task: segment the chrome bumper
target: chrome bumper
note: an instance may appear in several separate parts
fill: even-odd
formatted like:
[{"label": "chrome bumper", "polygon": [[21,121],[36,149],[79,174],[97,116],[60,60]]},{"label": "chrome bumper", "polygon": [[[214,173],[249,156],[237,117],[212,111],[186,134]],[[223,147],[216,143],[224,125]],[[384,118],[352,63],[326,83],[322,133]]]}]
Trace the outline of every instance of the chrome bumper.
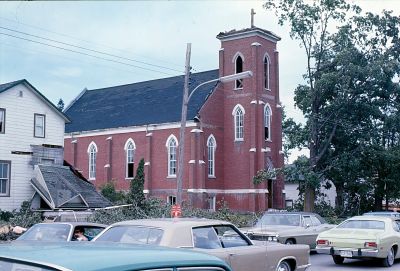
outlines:
[{"label": "chrome bumper", "polygon": [[305,265],[297,266],[297,269],[295,270],[304,271],[311,270],[309,269],[311,266],[311,264],[307,264]]},{"label": "chrome bumper", "polygon": [[337,255],[341,255],[340,251],[350,251],[351,253],[351,257],[377,257],[380,250],[376,249],[368,249],[362,248],[364,249],[358,248],[360,249],[348,248],[343,248],[327,247],[323,247],[317,246],[316,249],[317,253],[322,254]]}]

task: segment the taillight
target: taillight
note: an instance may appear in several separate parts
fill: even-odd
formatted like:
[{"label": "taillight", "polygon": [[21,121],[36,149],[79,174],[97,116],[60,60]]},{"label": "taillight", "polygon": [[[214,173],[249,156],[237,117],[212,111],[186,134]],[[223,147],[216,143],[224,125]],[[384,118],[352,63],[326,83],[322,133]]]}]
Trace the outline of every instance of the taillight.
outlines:
[{"label": "taillight", "polygon": [[317,240],[317,244],[321,246],[328,246],[329,245],[329,241],[327,240]]},{"label": "taillight", "polygon": [[365,242],[364,245],[365,248],[377,248],[377,243],[375,242]]}]

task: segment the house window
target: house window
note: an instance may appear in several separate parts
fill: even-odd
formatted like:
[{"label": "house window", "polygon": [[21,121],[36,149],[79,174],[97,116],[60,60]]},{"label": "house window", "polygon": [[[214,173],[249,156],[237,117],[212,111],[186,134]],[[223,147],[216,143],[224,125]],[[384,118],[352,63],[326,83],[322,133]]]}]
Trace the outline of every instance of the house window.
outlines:
[{"label": "house window", "polygon": [[271,110],[269,106],[267,104],[264,109],[264,134],[265,140],[271,140]]},{"label": "house window", "polygon": [[132,139],[129,139],[125,145],[126,159],[126,178],[133,178],[134,176],[134,163],[135,145]]},{"label": "house window", "polygon": [[0,108],[0,133],[5,133],[5,109]]},{"label": "house window", "polygon": [[45,136],[45,115],[39,114],[34,114],[34,137],[44,138]]},{"label": "house window", "polygon": [[270,64],[269,57],[267,56],[265,56],[264,61],[264,88],[268,90],[270,90]]},{"label": "house window", "polygon": [[168,158],[168,176],[171,177],[176,177],[177,167],[177,139],[173,136],[169,136],[171,137],[167,140]]},{"label": "house window", "polygon": [[96,145],[93,141],[89,146],[88,150],[89,160],[89,180],[94,180],[96,177],[96,159],[98,150]]},{"label": "house window", "polygon": [[[235,63],[235,74],[243,72],[243,60],[241,56],[239,56],[241,55],[237,56]],[[243,79],[237,79],[235,83],[235,87],[236,89],[240,89],[243,88]]]},{"label": "house window", "polygon": [[9,196],[10,180],[10,174],[11,162],[9,161],[0,161],[0,196]]},{"label": "house window", "polygon": [[168,196],[167,201],[168,204],[171,205],[175,205],[176,203],[176,196]]},{"label": "house window", "polygon": [[288,199],[290,200],[285,200],[285,207],[288,208],[293,208],[293,204],[294,206],[293,201],[294,200]]},{"label": "house window", "polygon": [[216,143],[215,139],[213,135],[210,135],[207,141],[208,153],[208,176],[211,177],[215,177],[215,157]]},{"label": "house window", "polygon": [[242,106],[238,105],[237,105],[234,110],[233,112],[234,120],[234,131],[235,141],[243,141],[244,137],[244,110]]}]

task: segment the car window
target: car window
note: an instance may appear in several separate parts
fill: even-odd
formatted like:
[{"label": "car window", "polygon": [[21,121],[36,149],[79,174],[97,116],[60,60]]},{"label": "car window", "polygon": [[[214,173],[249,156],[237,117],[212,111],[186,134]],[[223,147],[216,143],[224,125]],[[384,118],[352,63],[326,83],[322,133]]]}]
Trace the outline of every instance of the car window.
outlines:
[{"label": "car window", "polygon": [[252,244],[243,236],[232,226],[228,225],[222,225],[220,226],[214,226],[216,232],[217,232],[219,240],[221,241],[222,245],[224,248],[233,247],[248,246]]},{"label": "car window", "polygon": [[213,227],[200,227],[198,228],[193,228],[192,233],[193,233],[193,237],[194,247],[198,248],[209,249],[222,248],[222,245],[218,237],[216,232]]},{"label": "car window", "polygon": [[158,228],[148,227],[129,225],[123,226],[115,226],[110,228],[101,234],[95,241],[105,241],[126,243],[143,244],[149,244],[158,245],[160,242],[163,235],[163,230]]},{"label": "car window", "polygon": [[22,235],[17,240],[42,241],[67,241],[69,234],[71,230],[71,225],[67,224],[35,224],[30,228]]},{"label": "car window", "polygon": [[367,220],[348,220],[336,227],[339,228],[346,228],[365,229],[369,229],[384,230],[385,228],[385,224],[383,221]]},{"label": "car window", "polygon": [[316,217],[315,216],[311,216],[312,225],[314,226],[318,226],[321,225],[321,221]]},{"label": "car window", "polygon": [[256,224],[256,227],[263,227],[266,225],[280,225],[295,226],[299,226],[300,224],[300,215],[296,214],[265,214],[261,219],[260,218]]},{"label": "car window", "polygon": [[84,226],[84,234],[88,239],[89,241],[93,239],[96,236],[104,229],[103,227],[89,226]]},{"label": "car window", "polygon": [[311,217],[309,216],[303,216],[303,222],[304,220],[303,225],[306,226],[310,226],[314,225],[312,223]]}]

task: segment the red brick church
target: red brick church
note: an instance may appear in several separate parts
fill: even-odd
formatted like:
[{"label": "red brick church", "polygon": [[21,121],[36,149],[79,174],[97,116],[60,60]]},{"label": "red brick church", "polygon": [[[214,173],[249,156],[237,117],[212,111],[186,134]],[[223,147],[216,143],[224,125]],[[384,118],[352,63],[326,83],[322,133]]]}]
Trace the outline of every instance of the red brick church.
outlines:
[{"label": "red brick church", "polygon": [[[219,53],[219,69],[191,74],[190,81],[191,89],[206,81],[245,71],[252,71],[253,77],[227,83],[207,84],[199,88],[191,98],[188,107],[185,142],[185,156],[183,176],[183,200],[194,206],[207,209],[218,209],[220,202],[225,201],[231,209],[242,211],[260,211],[270,208],[282,208],[284,204],[284,183],[281,177],[259,185],[254,185],[252,179],[258,170],[283,166],[282,141],[282,116],[279,95],[279,57],[276,45],[280,38],[271,32],[257,27],[251,28],[220,33],[216,36],[221,42]],[[118,190],[127,190],[141,158],[145,160],[145,193],[149,196],[162,198],[171,203],[176,201],[179,134],[184,76],[177,76],[162,79],[91,90],[84,90],[68,107],[65,112],[72,122],[66,125],[65,140],[65,159],[79,170],[98,187],[114,179]]]}]

